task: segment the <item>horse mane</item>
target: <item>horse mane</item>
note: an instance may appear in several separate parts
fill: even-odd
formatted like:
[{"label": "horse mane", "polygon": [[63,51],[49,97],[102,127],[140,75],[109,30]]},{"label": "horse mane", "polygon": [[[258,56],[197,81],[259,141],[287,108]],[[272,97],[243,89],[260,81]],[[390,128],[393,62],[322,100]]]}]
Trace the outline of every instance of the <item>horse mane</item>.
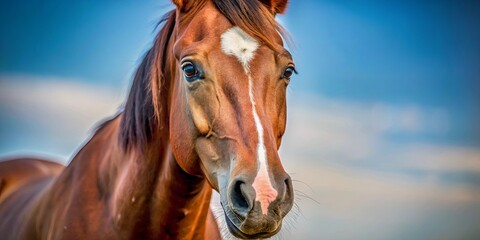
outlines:
[{"label": "horse mane", "polygon": [[[163,84],[171,79],[165,79],[164,72],[167,61],[166,59],[169,42],[175,28],[176,14],[176,10],[173,10],[164,15],[157,26],[163,25],[156,37],[152,48],[148,50],[136,71],[124,109],[122,119],[120,125],[120,132],[119,137],[120,145],[125,151],[134,148],[138,150],[152,139],[155,129],[165,127],[168,123],[168,117],[162,116],[162,112],[166,110],[162,106],[164,98],[161,94],[162,91],[168,91]],[[212,0],[217,9],[234,25],[239,27],[250,35],[264,43],[272,49],[276,50],[276,41],[281,40],[280,36],[287,37],[286,33],[279,23],[276,22],[274,14],[263,4],[257,0]],[[197,7],[191,12],[186,14],[185,18],[189,18],[193,17],[195,13],[206,1],[198,2]]]},{"label": "horse mane", "polygon": [[154,132],[159,123],[159,119],[163,110],[160,99],[162,88],[163,90],[164,75],[164,71],[167,59],[166,59],[169,40],[173,32],[175,26],[176,12],[173,10],[164,15],[158,24],[164,24],[156,37],[152,48],[148,50],[136,71],[130,91],[129,95],[125,104],[123,115],[120,125],[119,141],[124,150],[128,150],[132,148],[143,146],[151,139]]}]

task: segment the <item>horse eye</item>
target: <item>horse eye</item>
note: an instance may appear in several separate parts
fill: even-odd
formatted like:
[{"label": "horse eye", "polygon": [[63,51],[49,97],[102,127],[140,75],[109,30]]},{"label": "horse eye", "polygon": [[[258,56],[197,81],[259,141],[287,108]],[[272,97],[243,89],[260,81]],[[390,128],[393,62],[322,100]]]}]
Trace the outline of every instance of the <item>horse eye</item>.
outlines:
[{"label": "horse eye", "polygon": [[195,80],[199,79],[200,75],[198,70],[195,65],[191,62],[187,62],[183,64],[181,68],[182,68],[183,73],[187,81],[191,82]]},{"label": "horse eye", "polygon": [[291,76],[295,73],[296,73],[296,71],[294,67],[292,66],[288,66],[290,67],[287,67],[284,71],[282,78],[289,80]]}]

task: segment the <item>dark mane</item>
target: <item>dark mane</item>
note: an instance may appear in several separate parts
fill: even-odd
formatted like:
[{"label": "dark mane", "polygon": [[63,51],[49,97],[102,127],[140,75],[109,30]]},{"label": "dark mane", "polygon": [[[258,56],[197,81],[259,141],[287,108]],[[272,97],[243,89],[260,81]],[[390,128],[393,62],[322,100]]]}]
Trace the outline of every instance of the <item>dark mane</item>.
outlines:
[{"label": "dark mane", "polygon": [[120,126],[120,132],[119,137],[120,145],[126,150],[143,146],[151,139],[154,129],[162,122],[159,118],[163,110],[161,104],[160,93],[164,88],[162,83],[165,81],[164,76],[164,72],[169,41],[175,26],[176,12],[174,10],[167,13],[161,20],[159,24],[164,24],[156,38],[153,46],[145,55],[135,74],[129,95],[125,104],[123,115]]},{"label": "dark mane", "polygon": [[[129,95],[126,101],[120,127],[119,141],[124,150],[128,150],[134,148],[138,149],[145,145],[152,137],[154,130],[159,127],[167,127],[168,116],[162,116],[161,112],[167,110],[161,105],[166,103],[168,94],[159,94],[163,91],[169,91],[165,87],[163,83],[170,80],[164,77],[168,45],[175,26],[176,16],[176,10],[172,10],[165,15],[158,25],[163,25],[156,38],[152,47],[145,55],[135,74]],[[263,4],[257,0],[212,0],[217,9],[233,24],[241,28],[250,35],[261,41],[274,50],[276,50],[276,41],[281,40],[280,36],[287,37],[283,28],[276,22],[274,14]],[[197,9],[203,5],[204,1],[200,1],[197,5]],[[192,17],[195,11],[187,16]]]}]

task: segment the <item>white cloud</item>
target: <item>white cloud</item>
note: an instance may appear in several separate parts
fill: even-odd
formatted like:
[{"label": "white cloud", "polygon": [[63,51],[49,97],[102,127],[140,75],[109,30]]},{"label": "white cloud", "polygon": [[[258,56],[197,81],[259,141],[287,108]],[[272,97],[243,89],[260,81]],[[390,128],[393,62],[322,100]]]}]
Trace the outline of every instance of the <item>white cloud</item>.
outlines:
[{"label": "white cloud", "polygon": [[[440,174],[449,172],[464,173],[480,173],[480,148],[468,146],[458,146],[445,143],[432,143],[425,140],[420,141],[416,140],[415,136],[443,134],[449,129],[449,116],[446,110],[435,108],[431,109],[413,105],[405,106],[396,106],[383,103],[362,103],[336,100],[312,96],[306,96],[302,102],[292,101],[289,106],[289,113],[288,126],[281,150],[282,154],[296,162],[295,158],[302,158],[310,164],[320,161],[324,163],[342,164],[348,166],[357,166],[361,163],[375,164],[379,166],[388,166],[392,169],[403,170],[417,170],[434,174]],[[392,135],[399,134],[410,134],[415,141],[403,141],[396,142]]]},{"label": "white cloud", "polygon": [[400,162],[404,167],[431,172],[438,173],[464,172],[467,173],[476,173],[480,175],[480,149],[456,146],[425,144],[417,144],[417,145],[405,147],[402,152],[395,156],[397,162]]},{"label": "white cloud", "polygon": [[[11,75],[1,75],[0,80],[0,113],[5,119],[10,118],[15,122],[8,128],[12,132],[9,136],[3,135],[10,143],[18,141],[19,145],[8,149],[7,153],[18,153],[29,152],[52,153],[62,157],[64,162],[88,136],[95,125],[103,119],[115,114],[123,101],[123,93],[91,84],[87,84],[72,80],[60,79],[53,77],[42,77]],[[32,146],[25,146],[30,142],[37,142]],[[31,132],[25,132],[28,128]]]}]

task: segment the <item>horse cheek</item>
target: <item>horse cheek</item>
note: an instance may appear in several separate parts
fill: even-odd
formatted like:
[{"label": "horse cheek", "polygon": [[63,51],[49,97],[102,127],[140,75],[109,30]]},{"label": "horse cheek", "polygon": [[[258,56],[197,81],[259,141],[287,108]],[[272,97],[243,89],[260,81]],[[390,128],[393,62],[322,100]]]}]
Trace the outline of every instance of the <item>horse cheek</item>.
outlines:
[{"label": "horse cheek", "polygon": [[177,162],[182,169],[186,172],[192,175],[200,175],[202,174],[197,161],[198,156],[194,150],[194,139],[196,131],[192,131],[193,125],[185,116],[185,111],[172,111],[172,115],[170,129],[170,138],[173,154]]}]

